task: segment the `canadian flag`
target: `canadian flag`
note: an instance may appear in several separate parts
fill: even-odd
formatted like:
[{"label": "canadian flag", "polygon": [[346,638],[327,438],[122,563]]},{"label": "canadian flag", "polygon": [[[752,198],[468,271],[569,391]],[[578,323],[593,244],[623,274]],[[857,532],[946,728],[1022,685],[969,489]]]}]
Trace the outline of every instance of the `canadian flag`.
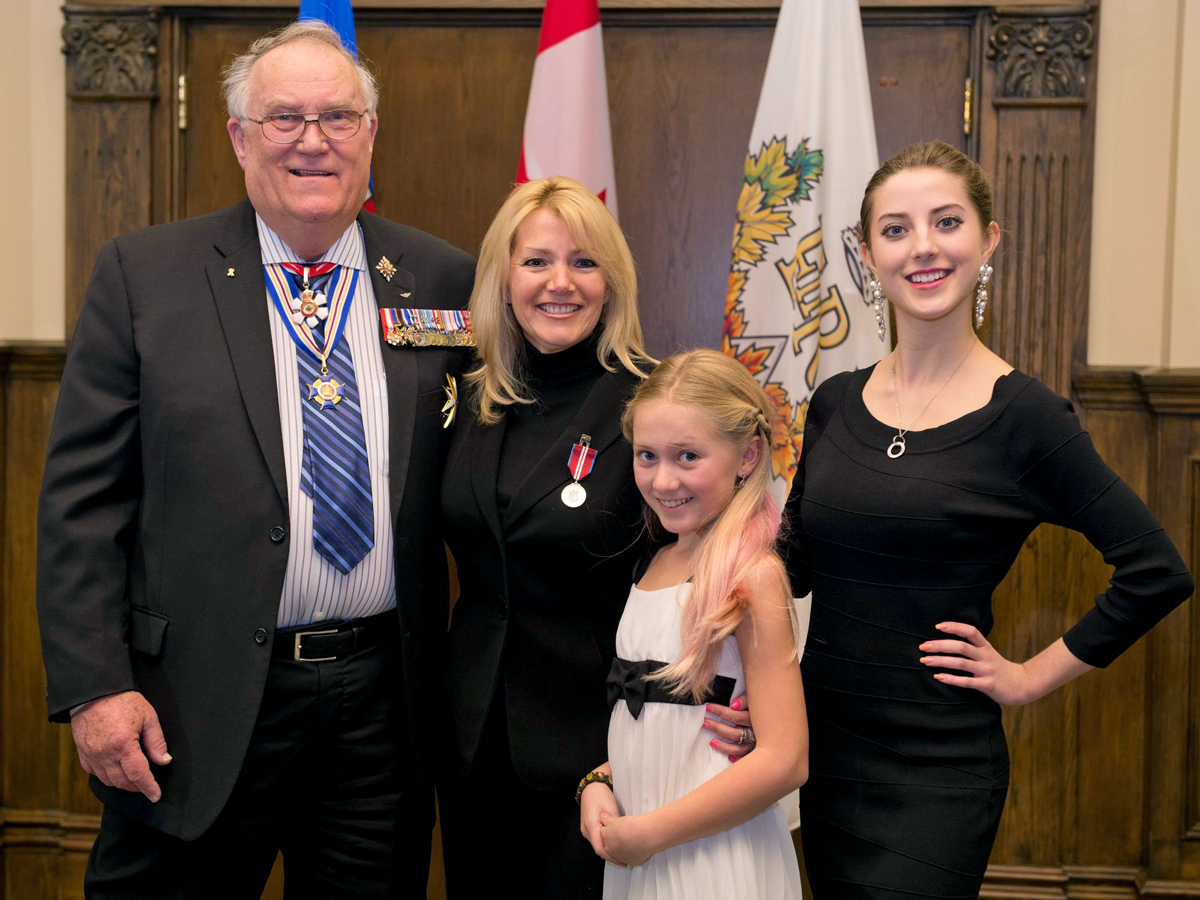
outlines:
[{"label": "canadian flag", "polygon": [[614,168],[604,58],[598,0],[547,0],[543,15],[524,128],[521,156],[517,171],[516,183],[557,175],[572,177],[596,193],[615,217],[617,212]]}]

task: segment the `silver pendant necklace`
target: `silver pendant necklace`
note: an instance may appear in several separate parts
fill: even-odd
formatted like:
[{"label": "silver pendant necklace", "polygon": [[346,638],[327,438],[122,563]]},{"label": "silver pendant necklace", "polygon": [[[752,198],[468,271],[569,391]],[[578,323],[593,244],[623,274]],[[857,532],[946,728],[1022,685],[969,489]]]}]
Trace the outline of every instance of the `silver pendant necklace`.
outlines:
[{"label": "silver pendant necklace", "polygon": [[898,347],[891,362],[891,376],[896,413],[897,433],[886,450],[886,455],[891,459],[896,459],[902,456],[906,450],[905,436],[920,419],[928,409],[932,403],[956,374],[974,349],[975,343],[973,342],[954,369],[934,393],[922,409],[906,428],[900,426],[901,421],[899,401],[896,378],[896,361],[899,354]]}]

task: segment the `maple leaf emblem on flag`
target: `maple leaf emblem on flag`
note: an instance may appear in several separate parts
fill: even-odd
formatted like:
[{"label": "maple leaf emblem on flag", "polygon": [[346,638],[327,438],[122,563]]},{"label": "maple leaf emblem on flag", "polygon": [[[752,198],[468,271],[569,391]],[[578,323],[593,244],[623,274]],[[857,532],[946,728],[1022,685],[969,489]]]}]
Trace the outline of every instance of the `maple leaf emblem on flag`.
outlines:
[{"label": "maple leaf emblem on flag", "polygon": [[793,404],[784,385],[770,379],[776,346],[757,344],[747,333],[749,323],[742,299],[750,273],[765,257],[765,248],[788,236],[795,223],[788,206],[811,199],[811,191],[820,180],[824,170],[824,151],[809,149],[806,138],[789,153],[786,136],[764,141],[758,153],[747,154],[737,205],[721,349],[741,362],[760,382],[777,407],[778,414],[773,425],[771,453],[775,474],[790,483],[799,463],[808,399]]}]

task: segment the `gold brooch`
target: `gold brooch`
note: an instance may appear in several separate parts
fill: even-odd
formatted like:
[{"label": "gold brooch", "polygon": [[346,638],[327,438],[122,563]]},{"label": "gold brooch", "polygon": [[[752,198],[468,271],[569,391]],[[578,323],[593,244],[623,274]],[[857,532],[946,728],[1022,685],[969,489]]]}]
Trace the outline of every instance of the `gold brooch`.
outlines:
[{"label": "gold brooch", "polygon": [[235,269],[231,266],[227,271],[227,277],[232,278],[235,276]]},{"label": "gold brooch", "polygon": [[384,255],[375,266],[376,269],[389,283],[397,270],[393,263]]},{"label": "gold brooch", "polygon": [[441,410],[444,417],[443,428],[449,428],[452,424],[454,420],[457,408],[457,387],[455,378],[447,373],[446,377],[447,383],[443,388],[447,399]]}]

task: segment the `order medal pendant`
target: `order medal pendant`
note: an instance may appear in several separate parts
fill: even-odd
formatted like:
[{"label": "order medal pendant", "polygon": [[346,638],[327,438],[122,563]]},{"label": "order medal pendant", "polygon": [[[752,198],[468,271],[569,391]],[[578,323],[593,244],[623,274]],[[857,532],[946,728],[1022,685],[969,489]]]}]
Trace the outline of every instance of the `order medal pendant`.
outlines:
[{"label": "order medal pendant", "polygon": [[578,482],[573,482],[565,487],[561,493],[562,502],[568,507],[573,508],[578,508],[586,501],[587,497],[586,489]]},{"label": "order medal pendant", "polygon": [[310,391],[309,399],[313,400],[323,410],[327,405],[334,406],[343,399],[342,389],[344,385],[331,378],[327,379],[318,379],[309,385]]}]

